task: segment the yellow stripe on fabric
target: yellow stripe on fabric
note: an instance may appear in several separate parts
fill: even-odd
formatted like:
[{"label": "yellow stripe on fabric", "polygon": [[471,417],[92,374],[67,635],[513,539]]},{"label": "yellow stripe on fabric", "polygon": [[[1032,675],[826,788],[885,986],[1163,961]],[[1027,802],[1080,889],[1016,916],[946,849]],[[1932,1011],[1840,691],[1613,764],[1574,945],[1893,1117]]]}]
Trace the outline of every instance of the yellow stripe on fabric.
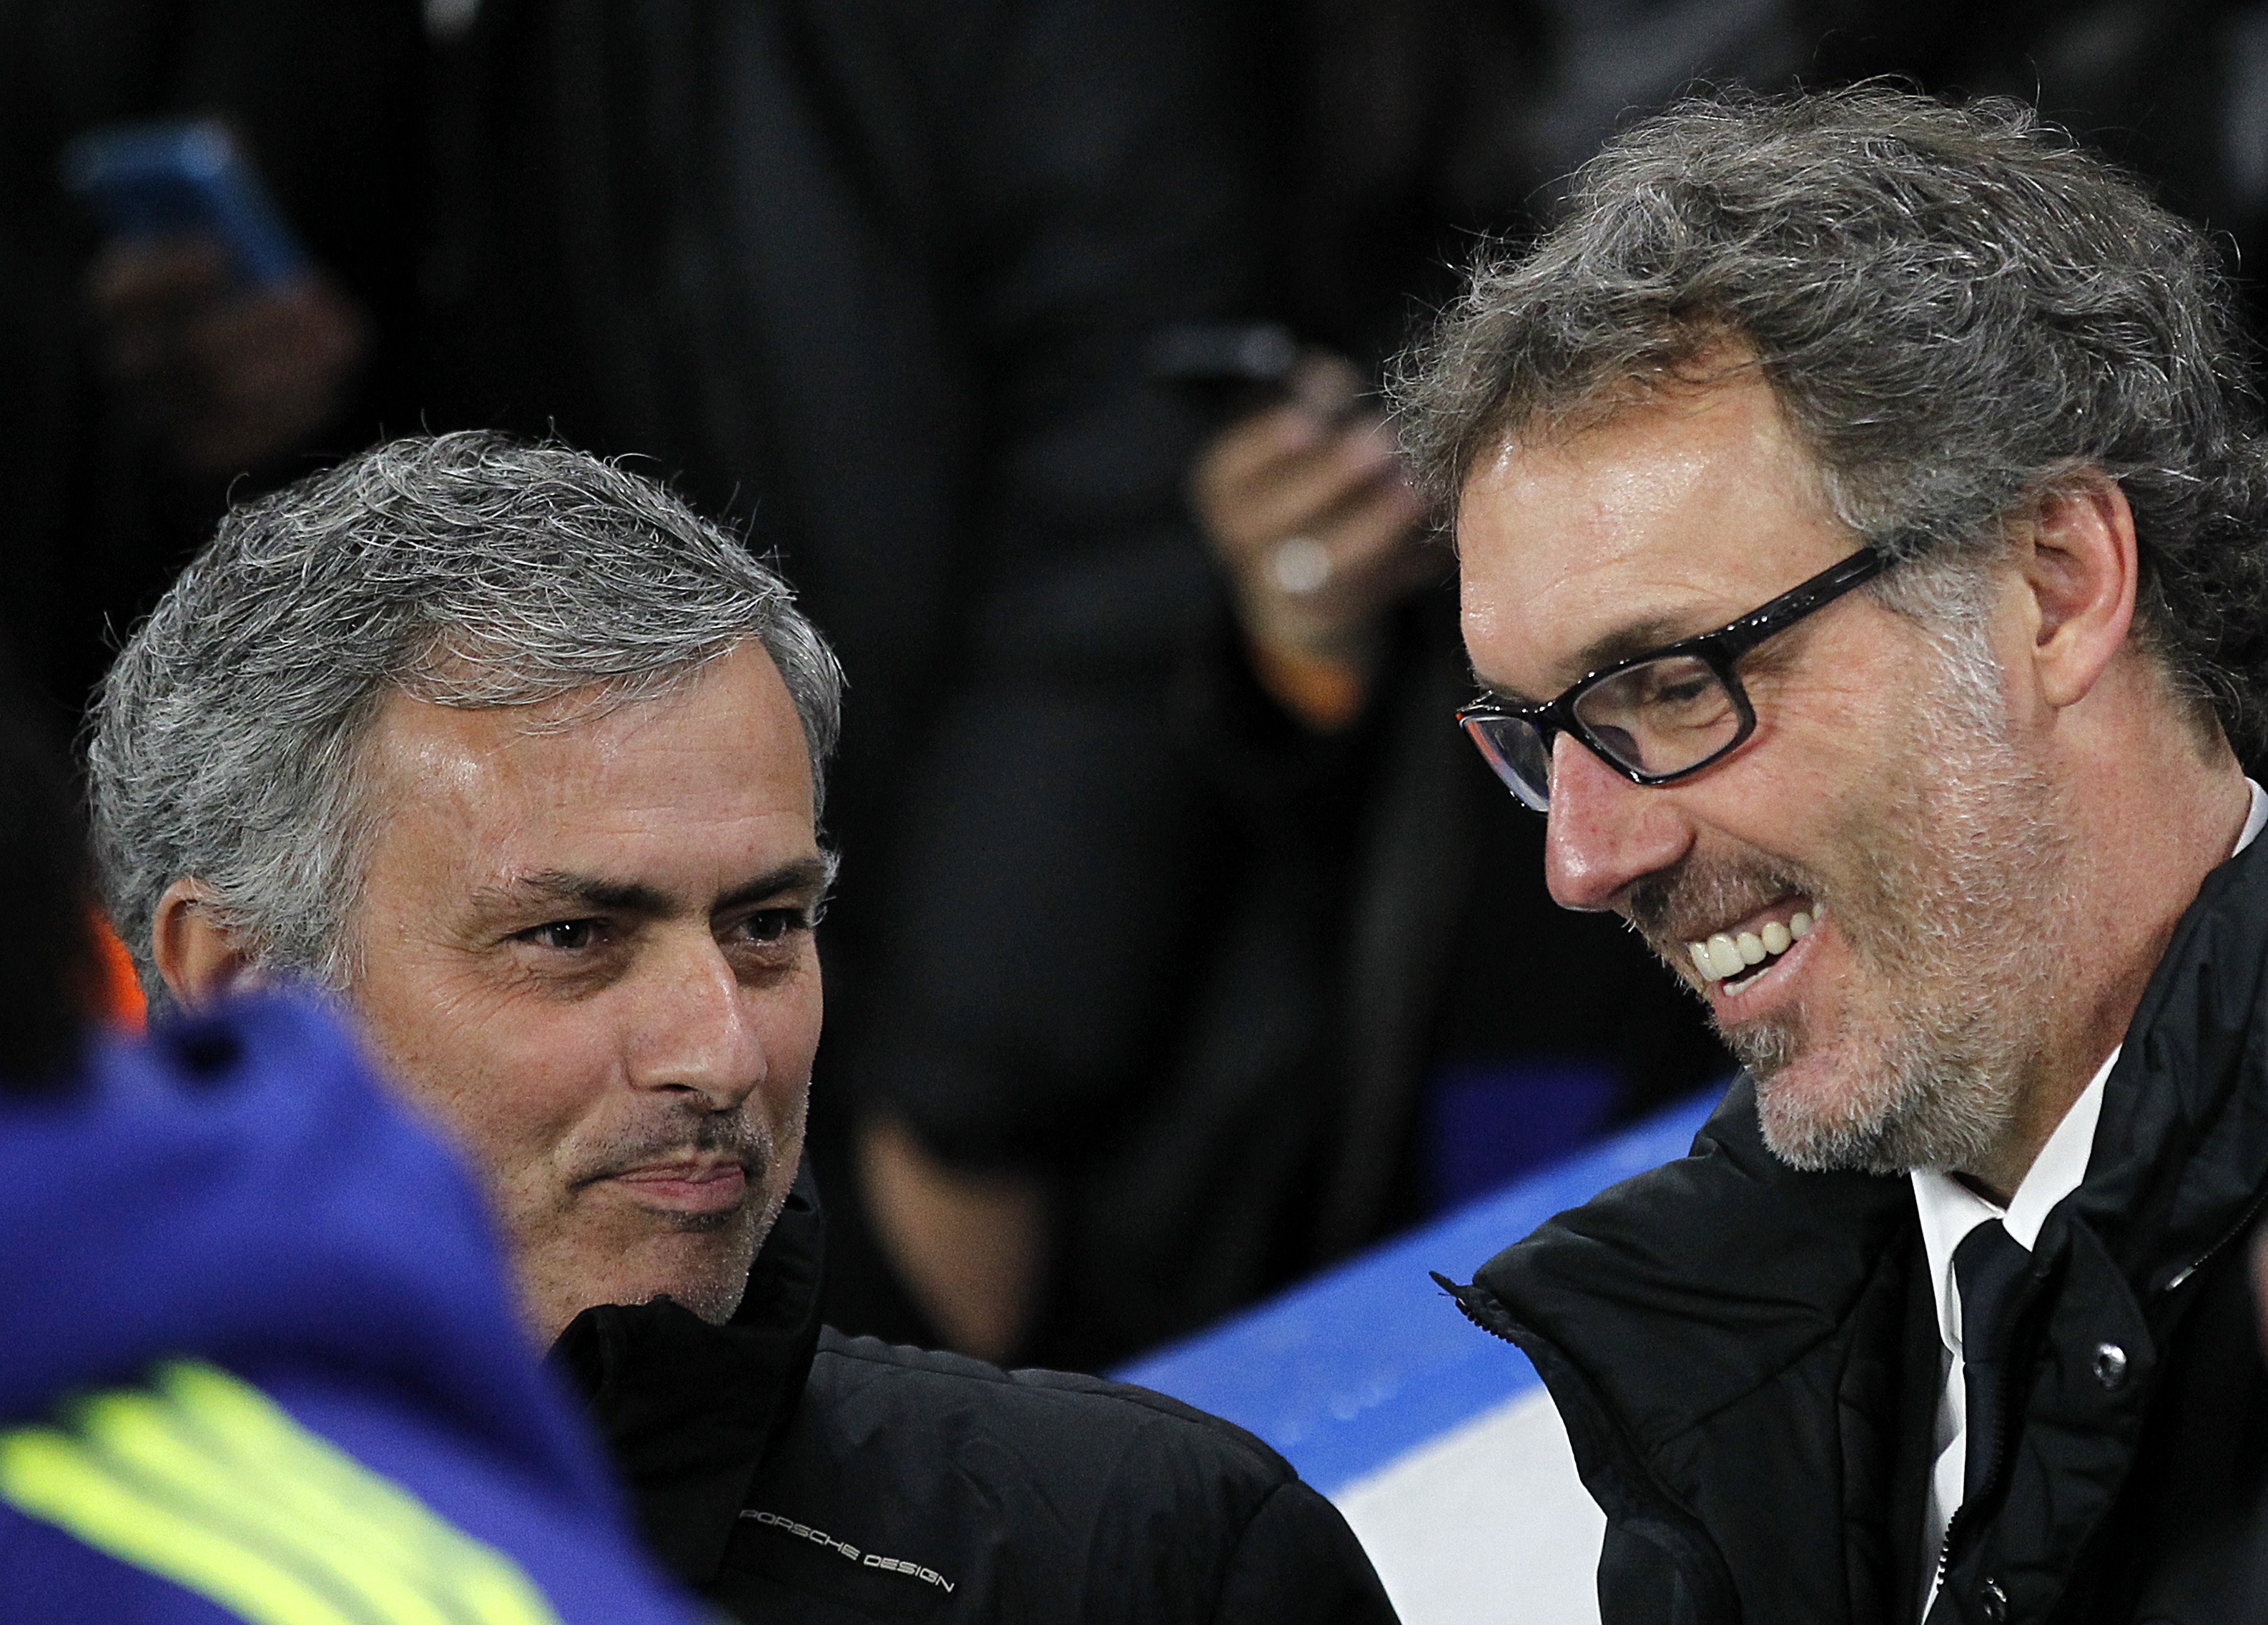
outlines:
[{"label": "yellow stripe on fabric", "polygon": [[213,1445],[230,1452],[255,1481],[273,1486],[290,1514],[365,1549],[384,1551],[396,1565],[426,1576],[428,1586],[482,1625],[556,1625],[556,1617],[542,1595],[508,1556],[460,1532],[396,1484],[372,1472],[328,1441],[304,1429],[260,1392],[210,1366],[180,1364],[161,1372],[158,1387]]},{"label": "yellow stripe on fabric", "polygon": [[[47,1430],[0,1437],[0,1446],[33,1433],[74,1450],[78,1472],[63,1500],[25,1509],[70,1530],[92,1544],[201,1592],[261,1625],[332,1625],[335,1621],[393,1625],[559,1625],[547,1600],[510,1557],[449,1525],[413,1496],[301,1425],[258,1390],[210,1365],[180,1363],[160,1371],[156,1393],[114,1391],[82,1404],[75,1415],[85,1442]],[[274,1573],[290,1577],[324,1612],[275,1611],[282,1592],[268,1585],[257,1607],[241,1585],[226,1595],[204,1582],[242,1579],[234,1568],[221,1576],[184,1566],[176,1543],[159,1550],[126,1549],[112,1525],[77,1522],[85,1508],[104,1503],[105,1496],[161,1506],[171,1519]]]},{"label": "yellow stripe on fabric", "polygon": [[30,1516],[57,1526],[96,1549],[172,1581],[261,1625],[367,1625],[340,1608],[300,1575],[192,1518],[126,1487],[78,1441],[51,1430],[26,1429],[0,1436],[0,1498]]},{"label": "yellow stripe on fabric", "polygon": [[418,1501],[321,1438],[307,1432],[256,1391],[209,1369],[176,1364],[160,1373],[159,1386],[210,1450],[225,1453],[251,1477],[273,1487],[284,1505],[298,1518],[385,1553],[399,1565],[437,1573],[493,1553],[462,1535]]},{"label": "yellow stripe on fabric", "polygon": [[464,1625],[461,1619],[436,1602],[422,1565],[411,1568],[374,1540],[356,1541],[344,1524],[304,1504],[313,1498],[292,1493],[291,1466],[279,1463],[273,1476],[249,1470],[211,1447],[168,1401],[144,1392],[114,1392],[87,1401],[74,1418],[82,1438],[122,1474],[206,1524],[243,1526],[297,1565],[330,1578],[363,1616],[391,1625]]}]

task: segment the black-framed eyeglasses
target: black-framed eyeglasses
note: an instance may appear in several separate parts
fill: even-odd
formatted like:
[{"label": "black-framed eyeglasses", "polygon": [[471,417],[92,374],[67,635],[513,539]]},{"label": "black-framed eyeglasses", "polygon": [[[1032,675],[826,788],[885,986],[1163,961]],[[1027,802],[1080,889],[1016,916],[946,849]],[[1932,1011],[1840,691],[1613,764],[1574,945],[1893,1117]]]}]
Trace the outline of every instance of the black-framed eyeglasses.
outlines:
[{"label": "black-framed eyeglasses", "polygon": [[1701,770],[1735,749],[1756,728],[1756,713],[1734,666],[1749,651],[1889,568],[1894,557],[1869,545],[1724,627],[1638,654],[1585,676],[1548,702],[1525,707],[1481,701],[1457,712],[1457,720],[1498,776],[1524,805],[1548,812],[1553,740],[1561,731],[1572,733],[1602,761],[1638,785],[1662,785]]}]

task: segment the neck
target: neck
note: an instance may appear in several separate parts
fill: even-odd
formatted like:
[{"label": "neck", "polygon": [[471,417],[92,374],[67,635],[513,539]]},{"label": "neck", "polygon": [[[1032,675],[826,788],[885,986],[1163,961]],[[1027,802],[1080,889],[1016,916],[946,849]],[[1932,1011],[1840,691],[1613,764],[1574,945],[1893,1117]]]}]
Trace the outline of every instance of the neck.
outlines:
[{"label": "neck", "polygon": [[2250,812],[2250,795],[2242,769],[2225,743],[2202,749],[2189,727],[2177,724],[2145,731],[2100,753],[2066,779],[2071,786],[2070,867],[2061,949],[2068,974],[2007,1129],[1988,1155],[1955,1172],[2005,1206],[2063,1119],[2106,1059],[2122,1043],[2144,991],[2181,918],[2207,874],[2229,857]]}]

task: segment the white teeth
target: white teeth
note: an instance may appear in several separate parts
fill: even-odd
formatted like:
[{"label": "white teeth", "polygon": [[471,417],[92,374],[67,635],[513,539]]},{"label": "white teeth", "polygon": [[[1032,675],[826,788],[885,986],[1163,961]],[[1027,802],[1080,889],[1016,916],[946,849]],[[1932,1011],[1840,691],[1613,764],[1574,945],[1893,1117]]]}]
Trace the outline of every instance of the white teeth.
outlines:
[{"label": "white teeth", "polygon": [[1704,941],[1688,942],[1688,952],[1703,982],[1713,982],[1734,976],[1786,952],[1798,940],[1808,935],[1825,912],[1822,907],[1811,911],[1799,911],[1785,923],[1771,920],[1756,931],[1717,932]]}]

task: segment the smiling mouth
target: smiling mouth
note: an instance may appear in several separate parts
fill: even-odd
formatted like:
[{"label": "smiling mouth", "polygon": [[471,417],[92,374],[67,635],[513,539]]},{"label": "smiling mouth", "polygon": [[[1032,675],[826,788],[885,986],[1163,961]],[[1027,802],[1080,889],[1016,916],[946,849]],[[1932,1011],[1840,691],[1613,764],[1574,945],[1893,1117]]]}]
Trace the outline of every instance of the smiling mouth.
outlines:
[{"label": "smiling mouth", "polygon": [[1704,983],[1717,984],[1723,994],[1737,994],[1804,938],[1826,914],[1824,906],[1812,906],[1806,898],[1788,898],[1730,928],[1685,944],[1690,957]]}]

